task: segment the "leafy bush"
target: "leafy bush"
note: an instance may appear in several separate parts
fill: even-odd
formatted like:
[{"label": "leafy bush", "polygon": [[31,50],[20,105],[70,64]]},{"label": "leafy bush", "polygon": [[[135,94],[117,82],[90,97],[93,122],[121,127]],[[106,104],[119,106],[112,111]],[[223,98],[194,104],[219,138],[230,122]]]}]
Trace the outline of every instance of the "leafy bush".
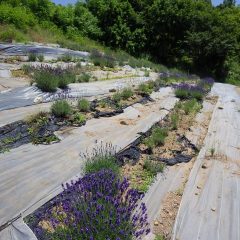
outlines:
[{"label": "leafy bush", "polygon": [[68,116],[71,112],[72,111],[71,107],[67,101],[65,100],[61,100],[54,102],[51,108],[52,114],[57,117],[64,117]]},{"label": "leafy bush", "polygon": [[165,128],[155,127],[155,129],[154,127],[150,136],[144,140],[144,144],[151,150],[153,150],[154,147],[161,145],[163,145],[165,141],[165,139],[168,135],[168,130]]},{"label": "leafy bush", "polygon": [[37,55],[34,53],[30,53],[28,56],[28,61],[31,62],[35,62],[37,59]]},{"label": "leafy bush", "polygon": [[86,112],[88,112],[90,108],[90,104],[88,100],[84,99],[79,99],[78,102],[78,107],[79,111]]},{"label": "leafy bush", "polygon": [[2,25],[4,26],[0,26],[0,41],[5,42],[12,42],[14,40],[18,42],[23,42],[27,41],[27,39],[24,33],[20,31],[21,30],[15,28],[14,26],[10,25]]},{"label": "leafy bush", "polygon": [[126,100],[133,96],[134,93],[133,92],[131,88],[124,88],[121,93],[121,98],[124,100]]},{"label": "leafy bush", "polygon": [[[42,210],[42,214],[38,214],[35,221],[35,226],[33,226],[33,231],[39,239],[43,239],[47,235],[49,240],[60,239],[64,240],[71,239],[80,239],[84,240],[95,239],[109,239],[130,240],[134,239],[139,240],[145,235],[150,232],[149,225],[147,221],[146,207],[144,203],[139,203],[143,196],[137,190],[129,189],[129,182],[125,179],[121,181],[111,170],[102,170],[96,173],[89,174],[73,183],[66,185],[62,194],[52,201],[51,206]],[[53,227],[54,231],[47,231],[42,229],[38,223],[43,220],[46,221]]]},{"label": "leafy bush", "polygon": [[91,59],[92,61],[95,66],[105,67],[114,68],[116,65],[116,61],[114,57],[109,55],[104,54],[95,49],[95,50],[92,51],[91,55]]},{"label": "leafy bush", "polygon": [[34,81],[35,81],[38,88],[45,92],[55,92],[57,89],[59,81],[57,77],[54,75],[46,71],[35,71],[34,76]]},{"label": "leafy bush", "polygon": [[88,156],[89,155],[84,155],[85,161],[84,173],[94,173],[103,169],[109,169],[118,175],[120,173],[120,169],[119,165],[115,156],[116,152],[116,149],[110,144],[109,144],[104,145],[106,146],[102,145],[98,148],[94,149],[94,151],[92,155]]}]

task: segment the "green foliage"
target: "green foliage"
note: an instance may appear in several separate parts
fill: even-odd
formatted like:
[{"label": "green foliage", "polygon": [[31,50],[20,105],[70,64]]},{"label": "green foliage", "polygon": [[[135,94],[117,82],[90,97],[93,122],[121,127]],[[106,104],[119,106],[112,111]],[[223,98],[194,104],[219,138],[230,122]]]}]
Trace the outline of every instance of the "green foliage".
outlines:
[{"label": "green foliage", "polygon": [[177,130],[179,119],[179,117],[177,113],[173,113],[172,115],[171,113],[171,126],[173,130]]},{"label": "green foliage", "polygon": [[91,78],[91,75],[87,73],[83,72],[78,78],[78,82],[89,82]]},{"label": "green foliage", "polygon": [[145,139],[143,141],[146,146],[151,150],[153,150],[156,146],[163,145],[165,141],[165,139],[168,135],[168,129],[164,128],[156,127],[154,127],[152,131],[150,136]]},{"label": "green foliage", "polygon": [[35,62],[37,59],[37,55],[34,53],[30,53],[28,56],[28,61],[31,62]]},{"label": "green foliage", "polygon": [[78,106],[77,104],[79,111],[84,112],[88,112],[90,109],[90,102],[88,100],[84,99],[79,99],[78,102]]},{"label": "green foliage", "polygon": [[120,174],[120,167],[118,163],[117,162],[117,158],[115,157],[116,149],[110,144],[106,144],[106,146],[101,145],[101,146],[94,150],[93,154],[89,155],[85,155],[85,160],[84,173],[86,174],[91,173],[95,173],[101,170],[106,169],[110,169],[115,173],[118,175]]},{"label": "green foliage", "polygon": [[62,57],[58,57],[58,61],[69,62],[71,62],[73,58],[72,57],[70,54],[66,54],[64,55],[60,56]]},{"label": "green foliage", "polygon": [[234,59],[228,59],[225,64],[225,66],[228,70],[228,74],[226,80],[227,83],[233,84],[239,86],[240,86],[240,59],[239,62],[236,58]]},{"label": "green foliage", "polygon": [[150,158],[152,157],[147,158],[144,162],[143,167],[143,168],[150,173],[155,177],[157,174],[161,172],[162,173],[164,171],[165,165],[164,163],[157,161],[153,161],[155,160]]},{"label": "green foliage", "polygon": [[18,42],[25,42],[27,39],[23,32],[15,28],[15,26],[9,25],[2,25],[4,26],[0,26],[0,41],[5,42],[12,42],[14,40]]},{"label": "green foliage", "polygon": [[139,85],[138,90],[140,93],[149,94],[151,94],[153,91],[153,87],[155,87],[151,84],[145,83],[143,83]]},{"label": "green foliage", "polygon": [[86,116],[80,113],[75,113],[73,116],[73,118],[72,123],[77,125],[80,126],[86,123]]},{"label": "green foliage", "polygon": [[187,100],[187,101],[183,103],[181,107],[187,115],[191,113],[195,113],[199,111],[201,109],[202,105],[195,99],[190,99],[192,100]]},{"label": "green foliage", "polygon": [[36,83],[37,87],[41,89],[42,91],[47,92],[54,92],[56,91],[58,86],[59,80],[56,76],[48,72],[44,71],[36,71],[34,74],[34,80]]},{"label": "green foliage", "polygon": [[44,60],[44,55],[38,55],[38,57],[37,57],[40,62],[43,62]]},{"label": "green foliage", "polygon": [[51,108],[52,114],[57,117],[65,117],[69,116],[72,111],[72,109],[68,102],[65,100],[60,100],[53,103],[53,104]]},{"label": "green foliage", "polygon": [[112,99],[116,102],[120,102],[122,98],[122,97],[120,92],[117,92],[113,94]]},{"label": "green foliage", "polygon": [[165,237],[161,235],[157,235],[154,240],[166,240],[166,238]]},{"label": "green foliage", "polygon": [[131,88],[124,88],[121,93],[121,98],[124,100],[126,100],[133,96],[134,93],[133,92]]}]

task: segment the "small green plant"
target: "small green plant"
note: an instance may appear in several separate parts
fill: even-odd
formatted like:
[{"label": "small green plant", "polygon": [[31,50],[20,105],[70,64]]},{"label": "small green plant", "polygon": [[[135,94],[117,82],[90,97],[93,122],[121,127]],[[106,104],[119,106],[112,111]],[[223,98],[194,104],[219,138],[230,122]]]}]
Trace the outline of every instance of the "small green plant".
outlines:
[{"label": "small green plant", "polygon": [[78,82],[89,82],[91,78],[91,75],[87,73],[82,73],[78,78]]},{"label": "small green plant", "polygon": [[84,112],[88,112],[90,109],[90,102],[86,99],[79,99],[78,102],[77,106],[79,110],[79,111]]},{"label": "small green plant", "polygon": [[183,103],[182,107],[184,111],[187,115],[191,113],[195,113],[199,111],[201,108],[202,107],[200,103],[195,99],[190,99],[192,100],[188,100],[184,103]]},{"label": "small green plant", "polygon": [[153,86],[149,84],[148,84],[143,83],[139,85],[138,90],[141,94],[142,93],[147,94],[147,95],[152,93],[153,91]]},{"label": "small green plant", "polygon": [[161,235],[157,235],[154,240],[166,240],[166,238],[165,237]]},{"label": "small green plant", "polygon": [[181,99],[187,99],[189,96],[189,91],[185,89],[176,89],[175,92],[176,97],[180,98]]},{"label": "small green plant", "polygon": [[165,165],[164,163],[157,161],[156,161],[150,157],[148,158],[144,161],[143,168],[153,175],[154,176],[155,176],[159,173],[164,171]]},{"label": "small green plant", "polygon": [[171,116],[171,126],[173,130],[177,130],[179,119],[179,117],[177,113],[173,113]]},{"label": "small green plant", "polygon": [[28,56],[28,61],[31,62],[35,62],[37,59],[37,55],[34,53],[30,53]]},{"label": "small green plant", "polygon": [[101,170],[105,169],[109,169],[111,170],[118,175],[120,174],[120,168],[118,163],[117,162],[117,158],[115,157],[116,151],[116,149],[110,144],[106,144],[106,146],[101,145],[101,146],[96,149],[94,149],[94,151],[92,155],[88,156],[85,155],[85,160],[86,158],[84,169],[85,174],[91,173],[95,173]]},{"label": "small green plant", "polygon": [[54,102],[51,108],[52,114],[57,117],[67,117],[72,111],[71,107],[67,101],[65,100],[61,100]]},{"label": "small green plant", "polygon": [[62,56],[58,58],[58,61],[69,62],[71,62],[73,58],[72,57],[70,54],[64,54],[66,55],[62,55]]},{"label": "small green plant", "polygon": [[38,60],[41,62],[45,61],[44,60],[44,55],[38,55]]},{"label": "small green plant", "polygon": [[155,127],[152,131],[151,135],[149,137],[144,140],[144,144],[152,151],[154,148],[155,147],[160,145],[164,145],[165,139],[168,135],[168,130],[165,128]]},{"label": "small green plant", "polygon": [[34,79],[38,88],[45,92],[55,92],[57,89],[59,81],[57,77],[55,75],[51,74],[48,72],[40,71],[36,71],[34,74]]},{"label": "small green plant", "polygon": [[105,108],[108,104],[106,100],[104,99],[103,99],[99,101],[99,105],[101,108]]},{"label": "small green plant", "polygon": [[75,124],[79,125],[80,126],[86,123],[86,116],[80,113],[76,113],[73,115],[73,119],[72,123]]},{"label": "small green plant", "polygon": [[114,93],[112,97],[113,101],[117,102],[117,103],[121,101],[122,97],[120,92],[115,92],[117,93]]},{"label": "small green plant", "polygon": [[149,77],[150,75],[150,71],[146,70],[145,69],[144,75],[145,77]]},{"label": "small green plant", "polygon": [[213,157],[215,152],[215,148],[212,147],[210,150],[211,157]]},{"label": "small green plant", "polygon": [[126,100],[133,96],[134,93],[133,92],[131,88],[124,88],[121,93],[121,98],[124,100]]}]

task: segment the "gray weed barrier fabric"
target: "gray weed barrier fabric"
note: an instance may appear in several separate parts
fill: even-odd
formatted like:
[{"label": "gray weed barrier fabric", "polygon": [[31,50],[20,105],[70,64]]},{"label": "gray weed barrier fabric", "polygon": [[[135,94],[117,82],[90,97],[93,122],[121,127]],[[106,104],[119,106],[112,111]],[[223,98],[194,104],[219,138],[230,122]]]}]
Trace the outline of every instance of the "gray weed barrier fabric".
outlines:
[{"label": "gray weed barrier fabric", "polygon": [[35,86],[25,87],[16,88],[0,94],[0,111],[16,108],[34,105],[40,102],[48,102],[60,99],[73,98],[87,97],[98,96],[108,94],[111,89],[119,90],[125,87],[129,87],[133,85],[138,85],[151,79],[148,77],[134,77],[132,78],[110,80],[93,82],[85,83],[79,83],[69,84],[69,89],[63,90],[58,89],[56,93],[44,93]]},{"label": "gray weed barrier fabric", "polygon": [[70,50],[68,49],[58,47],[58,48],[55,47],[38,44],[0,44],[0,51],[1,55],[13,56],[17,55],[19,56],[23,55],[27,55],[31,53],[44,55],[56,57],[64,55],[69,55],[75,57],[81,57],[79,58],[88,57],[90,54],[87,52]]},{"label": "gray weed barrier fabric", "polygon": [[[118,151],[126,147],[138,138],[140,132],[146,132],[151,126],[165,117],[174,106],[177,101],[171,88],[162,88],[158,93],[154,93],[151,97],[156,101],[143,105],[138,103],[124,110],[124,113],[118,115],[110,118],[93,119],[89,120],[85,126],[78,128],[69,128],[55,133],[63,140],[59,143],[51,145],[40,145],[36,146],[31,144],[24,145],[0,156],[0,227],[18,216],[25,217],[41,206],[62,191],[61,184],[80,175],[84,160],[81,153],[92,152],[92,150],[101,144],[111,143],[116,146]],[[7,239],[15,240],[13,237],[6,238],[5,231],[11,231],[11,236],[16,235],[21,240],[31,239],[31,235],[28,230],[28,238],[21,237],[21,229],[10,224],[5,230],[0,232],[0,239],[9,240]],[[127,124],[120,124],[124,121]]]},{"label": "gray weed barrier fabric", "polygon": [[[154,222],[159,216],[162,209],[162,205],[168,193],[178,191],[183,183],[185,177],[189,170],[189,165],[184,163],[183,164],[179,164],[169,167],[162,173],[158,174],[155,181],[150,187],[143,199],[147,207],[149,222],[153,225],[150,227],[153,227]],[[205,135],[204,132],[205,130],[207,133],[208,124],[208,118],[210,118],[213,110],[216,104],[207,99],[203,101],[203,107],[200,112],[196,116],[193,125],[190,129],[186,134],[188,140],[194,145],[198,145],[199,141],[202,136],[202,134]],[[156,236],[152,235],[146,236],[146,240],[154,240]]]},{"label": "gray weed barrier fabric", "polygon": [[214,239],[219,240],[236,240],[240,239],[240,170],[239,172],[240,159],[240,89],[231,85],[218,83],[214,85],[212,92],[219,97],[218,101],[215,107],[204,144],[195,162],[184,191],[178,214],[175,223],[172,240],[195,240],[199,239],[204,240]]}]

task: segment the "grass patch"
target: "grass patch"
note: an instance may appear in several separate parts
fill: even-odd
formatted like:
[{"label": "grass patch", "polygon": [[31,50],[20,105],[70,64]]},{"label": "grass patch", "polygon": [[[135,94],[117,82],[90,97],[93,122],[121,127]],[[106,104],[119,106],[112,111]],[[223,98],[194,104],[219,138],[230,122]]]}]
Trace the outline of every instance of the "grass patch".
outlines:
[{"label": "grass patch", "polygon": [[124,88],[121,93],[121,98],[124,100],[126,100],[133,96],[134,93],[133,92],[131,88]]},{"label": "grass patch", "polygon": [[54,102],[51,108],[51,111],[54,116],[59,117],[66,117],[70,115],[72,111],[72,109],[69,103],[65,100],[61,100]]},{"label": "grass patch", "polygon": [[148,95],[152,93],[153,91],[154,85],[150,83],[149,84],[147,83],[143,83],[139,85],[138,90],[140,93],[143,93]]},{"label": "grass patch", "polygon": [[171,126],[172,130],[177,130],[178,127],[179,117],[177,113],[173,113],[172,115],[171,113]]},{"label": "grass patch", "polygon": [[156,147],[162,145],[164,145],[165,139],[168,135],[168,129],[164,128],[156,127],[154,127],[150,136],[146,138],[143,142],[151,151]]},{"label": "grass patch", "polygon": [[37,55],[34,53],[29,53],[28,57],[28,61],[31,62],[35,62],[37,59]]},{"label": "grass patch", "polygon": [[88,100],[84,99],[79,99],[78,102],[77,106],[79,110],[79,111],[84,112],[88,112],[90,109],[90,102]]},{"label": "grass patch", "polygon": [[76,113],[73,115],[72,122],[71,120],[72,124],[76,124],[76,125],[80,126],[86,123],[86,116],[80,113]]},{"label": "grass patch", "polygon": [[88,73],[82,73],[78,78],[78,82],[89,82],[91,78],[91,75]]}]

